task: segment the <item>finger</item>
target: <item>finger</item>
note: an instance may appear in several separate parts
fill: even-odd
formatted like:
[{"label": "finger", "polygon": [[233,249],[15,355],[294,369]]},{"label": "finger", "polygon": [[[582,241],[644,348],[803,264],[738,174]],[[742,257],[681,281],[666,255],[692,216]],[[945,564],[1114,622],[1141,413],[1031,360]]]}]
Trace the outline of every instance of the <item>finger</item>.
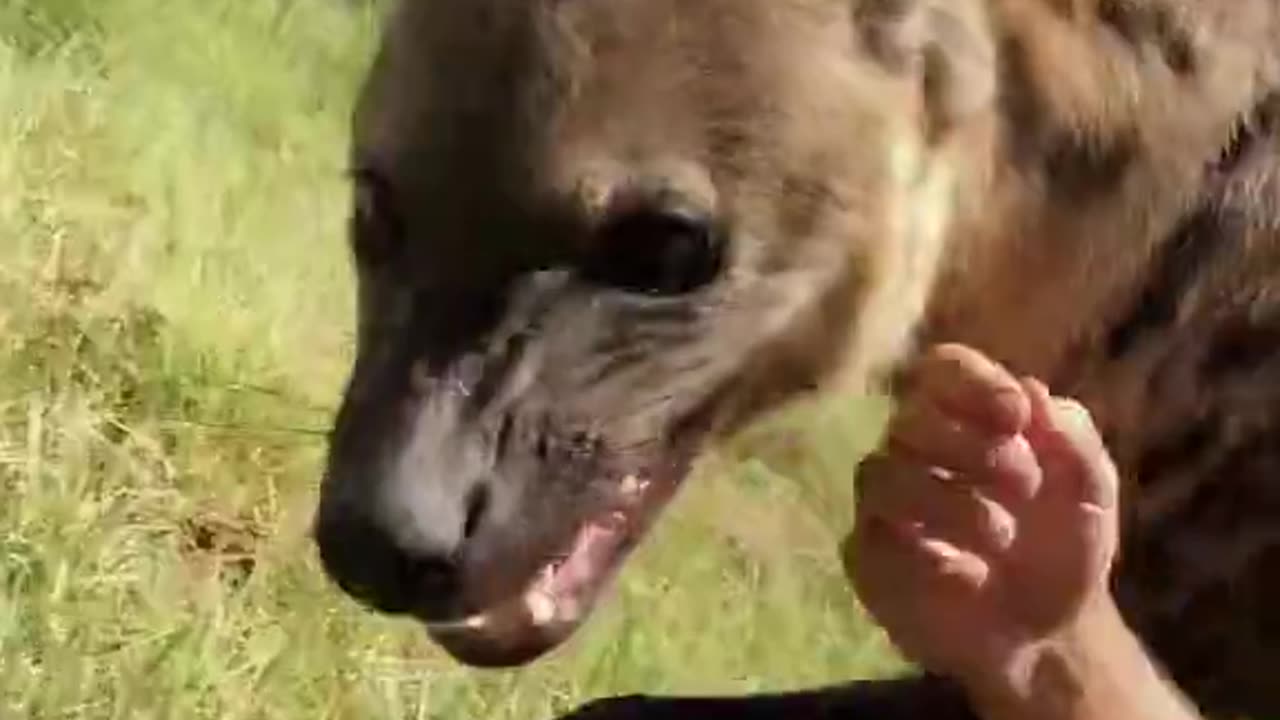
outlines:
[{"label": "finger", "polygon": [[1053,397],[1045,385],[1034,379],[1025,379],[1023,383],[1031,404],[1031,417],[1026,436],[1040,460],[1045,476],[1044,482],[1047,494],[1064,496],[1073,502],[1089,504],[1104,509],[1110,509],[1117,501],[1119,491],[1118,474],[1113,461],[1087,409],[1075,400]]},{"label": "finger", "polygon": [[925,399],[917,399],[906,404],[895,414],[887,431],[886,442],[893,453],[910,455],[923,464],[945,468],[974,483],[1000,502],[1012,505],[1023,502],[1034,496],[1040,480],[1039,463],[1028,442],[1020,434],[1011,436],[993,432],[985,426],[963,421],[947,414],[941,407]]},{"label": "finger", "polygon": [[841,555],[846,574],[852,581],[858,595],[870,607],[874,607],[876,599],[883,600],[887,594],[905,598],[933,596],[940,592],[974,593],[984,586],[990,574],[990,566],[980,556],[911,529],[898,527],[874,519],[869,522],[860,522],[842,544]]},{"label": "finger", "polygon": [[1030,411],[1024,389],[1014,377],[1001,366],[975,350],[956,344],[942,344],[928,351],[910,374],[911,394],[926,397],[949,412],[985,426],[996,434],[1011,435],[1020,432],[1029,419]]},{"label": "finger", "polygon": [[864,461],[858,480],[858,522],[885,525],[897,532],[919,532],[923,536],[943,541],[961,549],[986,554],[1001,554],[1012,545],[1015,533],[1014,518],[1006,509],[971,487],[948,479],[935,468],[920,465],[902,456],[876,454]]},{"label": "finger", "polygon": [[935,552],[927,545],[907,542],[877,526],[858,526],[842,545],[842,552],[846,573],[859,600],[874,622],[886,630],[893,643],[905,657],[924,666],[937,668],[947,666],[937,655],[942,634],[948,634],[946,618],[955,612],[965,613],[963,608],[981,595],[988,582],[989,567],[977,557],[965,553]]}]

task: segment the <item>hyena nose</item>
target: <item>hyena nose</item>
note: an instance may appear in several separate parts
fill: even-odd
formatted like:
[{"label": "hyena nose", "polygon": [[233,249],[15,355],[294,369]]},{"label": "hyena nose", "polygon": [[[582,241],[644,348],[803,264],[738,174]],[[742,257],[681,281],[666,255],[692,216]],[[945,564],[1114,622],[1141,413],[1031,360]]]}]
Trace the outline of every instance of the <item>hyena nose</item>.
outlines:
[{"label": "hyena nose", "polygon": [[487,510],[487,491],[479,484],[453,503],[434,498],[430,504],[391,504],[375,509],[351,502],[322,502],[314,531],[324,571],[350,596],[378,611],[390,614],[412,614],[426,621],[452,620],[461,610],[461,560],[468,542]]}]

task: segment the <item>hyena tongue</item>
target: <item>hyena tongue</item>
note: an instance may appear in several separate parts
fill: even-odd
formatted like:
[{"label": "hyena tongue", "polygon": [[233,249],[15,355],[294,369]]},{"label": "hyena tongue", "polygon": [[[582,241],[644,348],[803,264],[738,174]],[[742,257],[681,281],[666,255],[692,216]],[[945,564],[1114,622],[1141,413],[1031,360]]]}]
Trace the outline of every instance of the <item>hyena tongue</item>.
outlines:
[{"label": "hyena tongue", "polygon": [[586,615],[602,588],[618,570],[629,543],[643,534],[648,524],[670,497],[670,492],[664,492],[661,484],[632,475],[625,478],[619,486],[618,508],[607,511],[585,524],[578,532],[567,555],[563,559],[546,566],[525,597],[526,607],[535,624],[544,625],[555,622],[576,622]]},{"label": "hyena tongue", "polygon": [[567,557],[562,561],[547,566],[525,597],[527,608],[535,624],[543,625],[555,622],[576,622],[586,613],[591,602],[615,569],[629,536],[630,520],[625,513],[615,511],[602,518],[587,524],[578,533]]}]

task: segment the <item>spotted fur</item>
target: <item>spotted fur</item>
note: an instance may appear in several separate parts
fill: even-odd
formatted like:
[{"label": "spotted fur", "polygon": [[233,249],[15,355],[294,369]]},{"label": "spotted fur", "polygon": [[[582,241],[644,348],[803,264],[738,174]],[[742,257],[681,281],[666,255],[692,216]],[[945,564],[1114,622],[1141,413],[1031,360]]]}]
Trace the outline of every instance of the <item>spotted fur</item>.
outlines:
[{"label": "spotted fur", "polygon": [[[1033,223],[1010,225],[1009,240],[973,235],[1002,249],[1000,259],[980,258],[960,268],[933,300],[933,321],[924,338],[969,341],[1019,371],[1045,376],[1057,392],[1077,397],[1092,409],[1125,481],[1124,548],[1115,583],[1124,613],[1182,688],[1214,713],[1280,714],[1280,574],[1280,269],[1280,95],[1273,38],[1280,38],[1278,3],[1106,2],[1088,3],[994,3],[1010,10],[1001,68],[1005,86],[1001,131],[1017,203],[1031,199]],[[1068,36],[1072,60],[1056,56],[1053,35]]]}]

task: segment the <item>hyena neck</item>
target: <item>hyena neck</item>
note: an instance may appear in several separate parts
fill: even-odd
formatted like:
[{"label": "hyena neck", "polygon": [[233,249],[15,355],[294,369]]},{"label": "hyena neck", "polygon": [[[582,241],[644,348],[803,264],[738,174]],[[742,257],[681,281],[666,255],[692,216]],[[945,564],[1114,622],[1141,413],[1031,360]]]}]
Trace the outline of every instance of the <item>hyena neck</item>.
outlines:
[{"label": "hyena neck", "polygon": [[918,336],[921,343],[951,340],[970,343],[1018,370],[1072,386],[1085,366],[1106,362],[1106,328],[1124,319],[1165,246],[1177,240],[1177,231],[1191,212],[1221,191],[1224,161],[1232,158],[1242,125],[1271,105],[1280,82],[1280,53],[1272,40],[1280,19],[1273,0],[1237,3],[1229,14],[1203,9],[1204,17],[1183,27],[1187,37],[1236,37],[1241,41],[1198,45],[1195,66],[1181,73],[1159,57],[1140,52],[1142,37],[1131,47],[1114,47],[1114,30],[1098,19],[1097,31],[1067,35],[1050,13],[1025,12],[1033,3],[996,3],[998,25],[1008,31],[1001,49],[1000,87],[980,139],[965,141],[958,167],[958,210],[949,227],[946,258]]},{"label": "hyena neck", "polygon": [[916,338],[918,347],[939,342],[961,342],[980,349],[1017,372],[1036,375],[1067,392],[1085,381],[1083,375],[1108,363],[1108,333],[1133,307],[1167,245],[1178,242],[1178,230],[1190,213],[1215,197],[1223,184],[1220,162],[1230,128],[1205,130],[1201,153],[1171,153],[1138,149],[1112,185],[1088,196],[1045,177],[1030,177],[1009,167],[983,187],[979,197],[972,198],[950,226],[941,268]]}]

